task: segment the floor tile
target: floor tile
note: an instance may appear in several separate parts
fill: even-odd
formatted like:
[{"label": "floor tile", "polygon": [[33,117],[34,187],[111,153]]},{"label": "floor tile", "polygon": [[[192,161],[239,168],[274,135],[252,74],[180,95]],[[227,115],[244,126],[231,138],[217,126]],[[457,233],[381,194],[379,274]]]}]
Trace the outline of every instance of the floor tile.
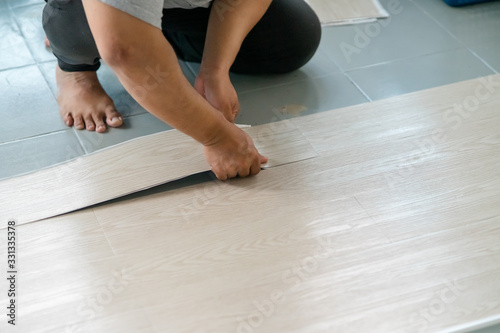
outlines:
[{"label": "floor tile", "polygon": [[31,5],[36,4],[38,4],[42,1],[40,0],[7,0],[7,2],[11,8],[14,8],[18,7]]},{"label": "floor tile", "polygon": [[0,34],[1,38],[0,51],[0,70],[28,65],[34,63],[34,60],[13,17],[12,17],[10,9],[0,7]]},{"label": "floor tile", "polygon": [[[395,1],[385,0],[381,2],[391,15],[388,19],[366,24],[324,28],[321,45],[338,65],[344,70],[348,70],[394,60],[432,53],[439,51],[460,47],[460,43],[412,3],[407,0]],[[388,3],[399,3],[399,6],[389,6]],[[408,23],[418,21],[418,25]]]},{"label": "floor tile", "polygon": [[[482,59],[498,73],[500,70],[500,43],[499,43],[489,43],[470,47],[471,50],[475,53]],[[500,37],[498,41],[500,42]]]},{"label": "floor tile", "polygon": [[3,71],[0,71],[0,116],[2,120],[2,131],[0,131],[0,143],[38,135],[68,128],[61,122],[56,101],[39,70],[36,65]]},{"label": "floor tile", "polygon": [[51,51],[46,49],[44,44],[45,34],[42,25],[42,13],[44,6],[44,2],[38,2],[38,5],[18,7],[13,9],[14,14],[22,34],[33,56],[36,61],[46,61],[53,60],[54,57]]},{"label": "floor tile", "polygon": [[473,331],[469,332],[472,333],[499,333],[500,331],[500,324],[498,324],[496,325]]},{"label": "floor tile", "polygon": [[464,48],[413,58],[405,59],[383,64],[346,72],[372,100],[387,98],[416,91],[492,74],[494,73],[468,50]]},{"label": "floor tile", "polygon": [[[323,50],[318,50],[314,57],[304,66],[298,70],[287,74],[273,75],[254,75],[230,74],[231,81],[238,93],[242,93],[253,90],[263,89],[296,81],[314,78],[341,71],[336,64],[329,58]],[[200,67],[200,63],[188,63],[194,73],[198,73]]]},{"label": "floor tile", "polygon": [[77,135],[87,152],[92,152],[107,147],[129,140],[139,137],[167,130],[172,129],[171,127],[159,119],[149,113],[145,113],[138,115],[124,118],[124,124],[119,128],[108,128],[107,132],[104,133],[90,132],[84,130],[76,131]]},{"label": "floor tile", "polygon": [[272,87],[264,90],[258,90],[240,94],[241,111],[236,121],[237,123],[244,124],[257,125],[272,122],[297,116],[325,111],[337,108],[366,102],[367,98],[360,92],[344,74],[340,73],[335,73],[330,75],[314,79],[309,79],[284,85]]},{"label": "floor tile", "polygon": [[442,25],[452,34],[467,46],[483,44],[487,42],[497,44],[500,40],[500,2],[496,1],[484,3],[461,7],[451,7],[445,4],[444,1],[430,0],[413,0],[413,2]]},{"label": "floor tile", "polygon": [[0,144],[0,154],[2,157],[2,162],[0,165],[0,179],[7,178],[38,170],[46,167],[55,164],[83,155],[84,151],[77,139],[72,130],[63,131],[35,137],[18,141]]}]

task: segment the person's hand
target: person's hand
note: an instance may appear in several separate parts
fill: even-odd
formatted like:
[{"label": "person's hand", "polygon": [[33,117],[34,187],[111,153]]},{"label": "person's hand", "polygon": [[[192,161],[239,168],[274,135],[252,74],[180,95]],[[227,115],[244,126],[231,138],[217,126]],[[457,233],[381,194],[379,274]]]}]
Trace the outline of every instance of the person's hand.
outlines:
[{"label": "person's hand", "polygon": [[220,132],[215,140],[204,146],[205,157],[211,168],[219,180],[224,180],[238,176],[241,177],[258,174],[261,169],[261,164],[267,163],[268,159],[260,154],[255,147],[251,137],[246,133],[233,124],[227,123],[225,130]]},{"label": "person's hand", "polygon": [[233,122],[240,111],[240,107],[237,94],[230,80],[228,73],[217,73],[201,69],[195,81],[195,89],[214,107],[221,112],[228,121]]}]

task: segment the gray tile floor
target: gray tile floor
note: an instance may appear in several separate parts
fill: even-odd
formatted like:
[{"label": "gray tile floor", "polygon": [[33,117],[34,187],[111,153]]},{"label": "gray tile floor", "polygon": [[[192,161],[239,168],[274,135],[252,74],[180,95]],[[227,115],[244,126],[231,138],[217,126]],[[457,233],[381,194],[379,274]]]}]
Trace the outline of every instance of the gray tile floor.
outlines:
[{"label": "gray tile floor", "polygon": [[[250,76],[232,74],[232,80],[239,94],[242,110],[237,122],[255,125],[299,115],[292,111],[303,110],[303,115],[366,102],[500,72],[500,1],[459,8],[449,7],[441,0],[380,0],[392,15],[389,19],[370,24],[324,28],[320,48],[311,62],[298,71],[284,75]],[[171,128],[149,114],[133,100],[121,86],[111,70],[104,65],[99,71],[99,76],[106,90],[115,101],[117,107],[125,117],[124,126],[102,134],[79,131],[66,127],[59,118],[55,97],[54,56],[44,48],[41,22],[42,0],[0,0],[0,116],[2,120],[0,135],[0,180],[33,171],[133,138],[165,130]],[[180,63],[186,75],[192,83],[199,66],[192,63]],[[496,326],[483,332],[500,332],[500,327]]]},{"label": "gray tile floor", "polygon": [[[389,19],[370,24],[324,28],[320,48],[314,58],[303,69],[284,75],[249,76],[245,75],[232,75],[232,80],[239,95],[242,109],[237,122],[255,125],[380,99],[495,73],[500,70],[500,1],[460,8],[450,8],[440,0],[381,0],[391,15]],[[149,114],[128,95],[109,68],[104,66],[98,71],[103,85],[125,117],[125,126],[101,134],[76,130],[66,127],[59,118],[55,97],[57,93],[54,74],[55,63],[53,55],[45,49],[43,42],[44,35],[41,25],[41,14],[44,4],[42,0],[0,0],[0,32],[2,42],[0,46],[0,116],[3,121],[0,133],[1,179],[33,171],[136,137],[166,130],[170,127]],[[192,83],[200,65],[193,63],[180,63],[186,75]]]}]

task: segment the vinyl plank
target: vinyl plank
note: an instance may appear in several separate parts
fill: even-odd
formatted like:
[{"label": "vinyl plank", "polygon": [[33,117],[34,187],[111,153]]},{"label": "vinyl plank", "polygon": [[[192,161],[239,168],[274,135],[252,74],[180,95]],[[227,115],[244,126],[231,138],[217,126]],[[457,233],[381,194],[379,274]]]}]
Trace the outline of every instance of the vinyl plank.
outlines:
[{"label": "vinyl plank", "polygon": [[[129,282],[129,278],[123,278],[123,265],[113,260],[113,251],[100,227],[92,210],[86,210],[27,225],[18,225],[16,229],[17,275],[18,279],[17,290],[18,318],[17,329],[26,332],[46,332],[63,331],[77,332],[73,327],[77,322],[80,327],[88,318],[104,318],[108,314],[117,314],[121,311],[130,311],[138,305],[129,299],[122,305],[119,298],[126,299],[127,290],[113,289],[114,285],[120,281]],[[3,292],[0,296],[0,302],[6,304],[7,294]],[[1,290],[6,290],[6,279],[2,279],[0,283]],[[0,255],[6,258],[6,247],[1,246]],[[2,245],[6,240],[6,231],[0,234]],[[2,321],[0,328],[7,329],[6,321]],[[106,298],[112,289],[112,300]],[[92,298],[98,299],[97,304],[93,305]]]},{"label": "vinyl plank", "polygon": [[[263,171],[259,176],[222,182],[212,181],[106,204],[62,216],[19,226],[20,235],[31,235],[23,241],[25,298],[30,328],[38,322],[54,328],[55,314],[65,318],[64,325],[80,325],[85,331],[204,332],[411,332],[437,332],[498,316],[500,312],[500,206],[499,135],[500,75],[495,75],[365,104],[302,117],[249,129],[254,141],[270,154],[275,150],[281,165]],[[115,269],[132,277],[127,287],[89,321],[78,311],[114,277]],[[172,148],[161,145],[144,145],[136,152],[126,144],[108,150],[128,148],[129,154],[115,162],[121,169],[140,158],[146,175],[153,174],[148,159]],[[446,130],[447,138],[423,149],[419,143],[432,137],[434,129],[441,127]],[[153,143],[151,137],[175,142],[176,132],[170,131],[139,139],[130,143]],[[465,105],[475,97],[479,100],[476,108],[457,113],[455,105]],[[108,174],[115,167],[103,159],[93,161],[93,167],[109,168],[101,175]],[[412,164],[413,171],[389,182],[387,177]],[[137,172],[131,167],[123,174],[135,176],[122,180],[138,187]],[[76,168],[92,179],[99,175],[91,168]],[[58,252],[52,265],[41,259],[49,252]],[[191,157],[182,140],[178,140],[188,166]],[[140,318],[134,323],[127,320],[134,313]],[[310,151],[315,158],[305,158],[302,154]],[[56,203],[64,202],[64,198],[50,198]],[[117,182],[110,179],[104,189]],[[48,230],[48,238],[43,237],[44,228]],[[144,147],[155,147],[146,154]]]},{"label": "vinyl plank", "polygon": [[[18,219],[19,223],[25,223],[65,213],[187,176],[209,169],[204,158],[201,145],[189,137],[175,130],[171,130],[135,139],[32,174],[6,180],[1,183],[2,187],[7,189],[0,194],[2,217]],[[318,155],[291,122],[284,122],[280,125],[265,125],[244,130],[255,138],[255,143],[262,153],[270,156],[269,167],[314,157]],[[50,204],[58,201],[57,205]]]},{"label": "vinyl plank", "polygon": [[[326,225],[308,225],[310,238],[295,238],[291,244],[269,249],[263,245],[244,248],[238,247],[238,238],[220,237],[221,241],[201,249],[193,248],[188,237],[196,237],[197,231],[183,238],[190,243],[164,251],[154,248],[149,252],[162,254],[144,285],[142,299],[148,306],[146,310],[155,330],[180,332],[244,331],[243,327],[248,325],[263,332],[296,332],[329,331],[353,332],[366,331],[375,332],[432,331],[482,316],[488,316],[500,311],[497,299],[500,294],[498,286],[500,249],[496,243],[500,231],[496,221],[485,221],[477,226],[468,226],[404,242],[376,245],[371,244],[348,250],[339,254],[335,245],[335,233],[321,232]],[[427,323],[425,313],[436,302],[447,311],[439,310]],[[321,237],[331,237],[330,250],[321,247]],[[444,289],[454,301],[445,303],[439,298]],[[271,299],[275,293],[282,295],[279,302],[271,304]],[[214,237],[203,229],[198,229],[207,236],[207,243]],[[243,228],[243,223],[231,224],[234,230]],[[137,273],[152,271],[142,266]],[[184,254],[182,248],[188,249],[193,255]],[[455,295],[449,286],[456,286]],[[354,231],[350,237],[360,235]],[[152,258],[142,254],[140,258]],[[187,318],[198,318],[193,322]],[[249,224],[253,218],[247,218]]]},{"label": "vinyl plank", "polygon": [[322,24],[329,25],[350,24],[362,21],[369,21],[378,18],[383,18],[388,16],[388,14],[381,5],[378,0],[367,1],[353,0],[342,0],[333,2],[328,0],[305,0],[311,6],[318,16]]}]

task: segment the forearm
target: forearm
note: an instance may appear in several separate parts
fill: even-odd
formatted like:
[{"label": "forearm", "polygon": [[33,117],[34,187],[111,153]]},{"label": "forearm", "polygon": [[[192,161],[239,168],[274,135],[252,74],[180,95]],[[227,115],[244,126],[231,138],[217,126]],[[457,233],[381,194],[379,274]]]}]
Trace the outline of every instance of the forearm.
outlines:
[{"label": "forearm", "polygon": [[213,4],[209,21],[205,46],[201,67],[204,71],[228,73],[230,68],[236,57],[245,38],[266,12],[272,0],[215,0]]},{"label": "forearm", "polygon": [[210,142],[215,134],[225,126],[227,122],[220,113],[207,102],[191,85],[185,77],[181,70],[174,52],[161,34],[162,41],[158,43],[149,43],[140,49],[142,54],[136,61],[112,67],[123,86],[141,106],[157,117],[203,144]]},{"label": "forearm", "polygon": [[157,117],[204,144],[210,143],[214,135],[232,125],[227,122],[218,111],[209,104],[189,83],[182,73],[175,54],[172,48],[165,38],[160,30],[136,18],[107,5],[95,0],[84,0],[83,2],[89,24],[101,56],[112,68],[125,88],[139,104]]}]

